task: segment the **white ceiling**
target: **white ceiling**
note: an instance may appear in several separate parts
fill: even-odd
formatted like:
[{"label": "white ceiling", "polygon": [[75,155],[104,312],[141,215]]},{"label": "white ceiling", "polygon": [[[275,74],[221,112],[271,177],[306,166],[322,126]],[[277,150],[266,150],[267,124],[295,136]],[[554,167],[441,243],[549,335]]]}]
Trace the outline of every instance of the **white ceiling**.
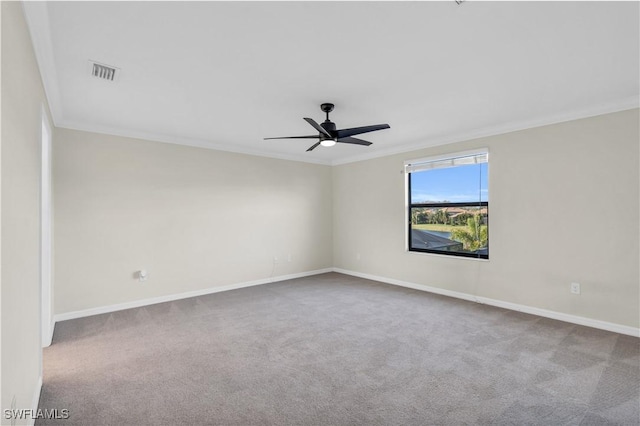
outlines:
[{"label": "white ceiling", "polygon": [[[438,2],[25,2],[25,11],[56,126],[327,164],[336,164],[455,141],[636,107],[639,93],[639,2],[463,2]],[[337,105],[330,117],[340,129],[387,122],[392,128],[359,136],[374,143],[369,147],[340,144],[305,152],[312,140],[262,140],[266,137],[316,134],[302,117],[324,120],[318,104],[329,101]],[[121,68],[118,82],[111,83],[89,77],[89,59]]]}]

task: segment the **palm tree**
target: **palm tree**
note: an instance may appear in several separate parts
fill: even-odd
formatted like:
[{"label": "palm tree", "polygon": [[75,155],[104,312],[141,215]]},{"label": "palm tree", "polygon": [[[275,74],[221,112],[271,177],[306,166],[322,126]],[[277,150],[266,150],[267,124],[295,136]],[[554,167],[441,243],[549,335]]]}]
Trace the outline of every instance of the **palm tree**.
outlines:
[{"label": "palm tree", "polygon": [[451,233],[451,239],[458,241],[463,243],[463,249],[470,251],[475,251],[486,246],[488,241],[488,230],[486,226],[481,226],[481,216],[477,214],[472,217],[467,219],[467,229],[453,229]]}]

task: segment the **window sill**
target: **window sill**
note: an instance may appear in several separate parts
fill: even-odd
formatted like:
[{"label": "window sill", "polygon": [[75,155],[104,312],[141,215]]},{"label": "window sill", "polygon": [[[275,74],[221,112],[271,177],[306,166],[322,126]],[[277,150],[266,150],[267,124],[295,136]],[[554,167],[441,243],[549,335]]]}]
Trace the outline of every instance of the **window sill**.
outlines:
[{"label": "window sill", "polygon": [[440,258],[453,259],[457,259],[473,261],[488,262],[491,260],[489,258],[485,259],[485,258],[474,257],[460,256],[450,255],[435,253],[416,251],[405,249],[405,253],[416,255],[436,257]]}]

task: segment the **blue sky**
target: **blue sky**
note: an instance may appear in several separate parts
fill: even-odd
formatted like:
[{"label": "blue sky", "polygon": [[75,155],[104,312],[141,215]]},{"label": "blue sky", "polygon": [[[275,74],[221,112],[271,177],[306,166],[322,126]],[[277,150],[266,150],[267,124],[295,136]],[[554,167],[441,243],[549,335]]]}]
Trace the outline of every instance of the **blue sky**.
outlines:
[{"label": "blue sky", "polygon": [[444,201],[455,202],[488,201],[488,192],[487,163],[454,167],[411,173],[411,198],[413,203],[430,202],[440,202]]}]

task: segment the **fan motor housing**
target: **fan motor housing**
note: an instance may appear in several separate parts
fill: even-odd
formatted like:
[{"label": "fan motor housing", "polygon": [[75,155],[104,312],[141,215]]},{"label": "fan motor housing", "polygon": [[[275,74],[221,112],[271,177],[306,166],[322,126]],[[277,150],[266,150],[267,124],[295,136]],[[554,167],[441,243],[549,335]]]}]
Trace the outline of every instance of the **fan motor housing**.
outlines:
[{"label": "fan motor housing", "polygon": [[319,124],[330,133],[332,133],[336,131],[336,124],[332,122],[327,120]]}]

